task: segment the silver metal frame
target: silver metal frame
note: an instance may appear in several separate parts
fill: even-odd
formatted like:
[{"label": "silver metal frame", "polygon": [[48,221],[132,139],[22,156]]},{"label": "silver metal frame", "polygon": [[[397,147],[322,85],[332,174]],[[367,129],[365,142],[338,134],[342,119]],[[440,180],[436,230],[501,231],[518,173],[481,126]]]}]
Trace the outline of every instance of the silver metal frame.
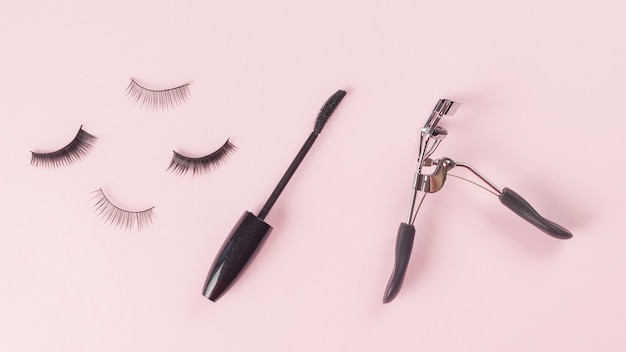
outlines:
[{"label": "silver metal frame", "polygon": [[[485,183],[486,187],[467,179],[453,175],[484,188],[497,196],[501,195],[503,190],[470,165],[462,162],[456,162],[449,158],[431,159],[430,157],[441,143],[448,135],[448,131],[444,128],[438,125],[443,116],[452,116],[457,110],[460,104],[451,100],[445,99],[440,99],[434,109],[420,133],[420,144],[417,167],[413,183],[410,203],[407,224],[413,224],[422,202],[428,193],[434,193],[440,190],[445,183],[449,171],[456,167],[461,167],[467,169]],[[436,166],[435,171],[431,174],[427,174],[423,173],[423,166]],[[419,191],[424,193],[419,203],[416,205]]]}]

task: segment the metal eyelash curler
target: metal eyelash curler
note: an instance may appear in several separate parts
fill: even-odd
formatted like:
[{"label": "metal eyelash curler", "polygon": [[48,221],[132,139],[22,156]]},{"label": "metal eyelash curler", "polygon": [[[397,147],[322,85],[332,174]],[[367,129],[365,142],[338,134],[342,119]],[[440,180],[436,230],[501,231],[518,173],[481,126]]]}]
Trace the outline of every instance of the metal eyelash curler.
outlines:
[{"label": "metal eyelash curler", "polygon": [[[443,116],[453,116],[460,104],[447,99],[440,99],[434,109],[420,133],[420,144],[417,168],[413,184],[408,217],[406,223],[401,223],[397,234],[394,267],[383,297],[383,303],[389,303],[397,296],[402,286],[410,258],[414,241],[415,233],[414,223],[420,207],[428,193],[435,193],[442,188],[448,176],[460,178],[475,184],[497,196],[501,203],[518,215],[549,235],[558,239],[570,239],[573,235],[567,229],[543,217],[525,200],[519,194],[508,188],[500,188],[484,176],[469,164],[454,161],[446,157],[434,160],[430,158],[439,145],[447,136],[447,130],[437,125]],[[461,167],[467,169],[487,186],[484,186],[472,181],[447,173],[455,167]],[[436,166],[433,174],[426,174],[422,172],[424,167]],[[418,196],[420,192],[424,193],[418,203]]]}]

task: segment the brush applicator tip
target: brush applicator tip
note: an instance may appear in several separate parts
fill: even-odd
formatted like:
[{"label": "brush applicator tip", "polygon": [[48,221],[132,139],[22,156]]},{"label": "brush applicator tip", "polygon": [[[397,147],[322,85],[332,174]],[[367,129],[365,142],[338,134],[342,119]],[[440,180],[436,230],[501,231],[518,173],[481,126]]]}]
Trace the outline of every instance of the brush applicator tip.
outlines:
[{"label": "brush applicator tip", "polygon": [[321,109],[316,120],[314,128],[315,133],[319,134],[328,120],[339,104],[346,95],[346,91],[342,90],[339,90],[331,96],[326,102]]}]

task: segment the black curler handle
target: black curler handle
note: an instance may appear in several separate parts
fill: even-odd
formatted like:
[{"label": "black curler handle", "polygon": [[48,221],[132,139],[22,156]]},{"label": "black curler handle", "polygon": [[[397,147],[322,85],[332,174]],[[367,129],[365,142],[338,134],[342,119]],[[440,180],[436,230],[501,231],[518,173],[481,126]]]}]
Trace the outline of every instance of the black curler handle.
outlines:
[{"label": "black curler handle", "polygon": [[573,237],[572,233],[563,227],[543,217],[524,199],[518,194],[512,190],[507,188],[504,188],[499,198],[502,204],[503,204],[515,213],[544,232],[553,237],[560,239],[568,239]]},{"label": "black curler handle", "polygon": [[410,258],[413,246],[415,234],[415,227],[406,223],[401,223],[397,235],[395,253],[395,261],[393,271],[384,294],[383,303],[389,303],[397,296],[402,286]]}]

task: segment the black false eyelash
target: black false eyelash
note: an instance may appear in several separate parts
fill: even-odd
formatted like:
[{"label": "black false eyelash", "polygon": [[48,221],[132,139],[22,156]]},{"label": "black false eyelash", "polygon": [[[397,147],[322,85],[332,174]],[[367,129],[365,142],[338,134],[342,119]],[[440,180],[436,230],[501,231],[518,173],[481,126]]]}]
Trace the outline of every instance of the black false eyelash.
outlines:
[{"label": "black false eyelash", "polygon": [[211,171],[224,163],[226,159],[236,151],[236,146],[230,142],[230,139],[228,139],[219,149],[212,153],[202,157],[195,158],[186,156],[174,151],[173,152],[173,156],[170,164],[167,170],[170,170],[175,173],[182,175],[190,172],[194,175]]},{"label": "black false eyelash", "polygon": [[130,98],[143,107],[154,110],[163,110],[166,108],[172,108],[176,105],[179,105],[185,101],[190,97],[189,83],[184,84],[177,87],[161,90],[155,90],[144,87],[138,83],[135,79],[131,78],[131,81],[126,91]]},{"label": "black false eyelash", "polygon": [[56,167],[69,165],[81,159],[90,151],[98,138],[94,136],[82,129],[82,124],[77,134],[73,140],[64,147],[56,151],[47,153],[31,152],[31,166]]},{"label": "black false eyelash", "polygon": [[106,196],[101,188],[93,192],[96,200],[94,207],[98,215],[107,223],[114,226],[117,229],[131,230],[133,228],[141,229],[152,224],[153,211],[154,207],[141,211],[130,211],[122,209],[113,204]]}]

